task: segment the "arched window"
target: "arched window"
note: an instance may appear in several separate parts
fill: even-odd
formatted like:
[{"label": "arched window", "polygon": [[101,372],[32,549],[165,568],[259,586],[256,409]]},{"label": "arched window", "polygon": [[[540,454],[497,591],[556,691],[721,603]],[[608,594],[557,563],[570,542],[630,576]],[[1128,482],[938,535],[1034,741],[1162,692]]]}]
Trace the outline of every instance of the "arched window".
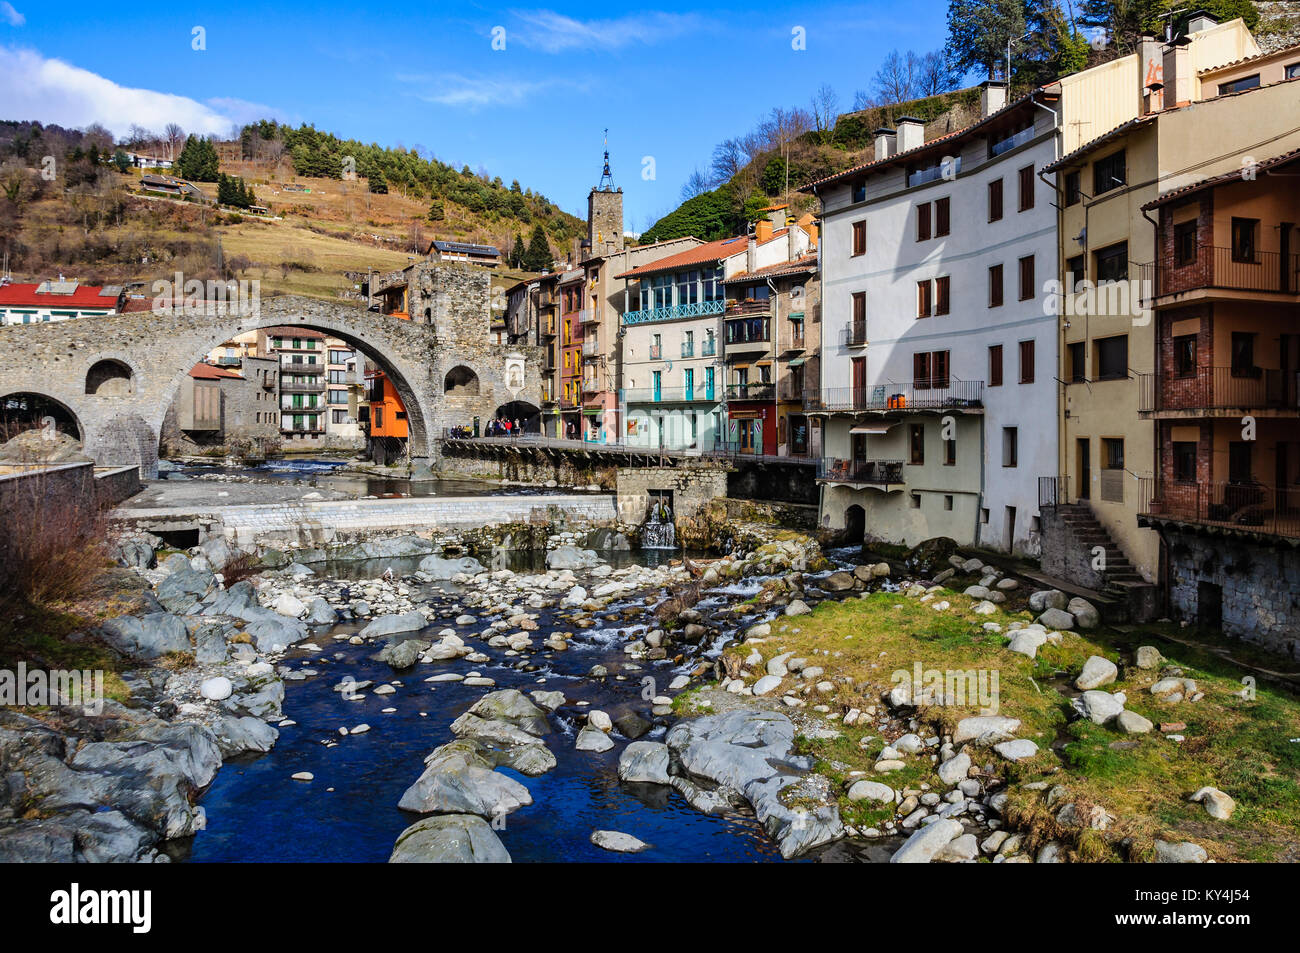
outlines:
[{"label": "arched window", "polygon": [[125,396],[134,392],[134,379],[132,370],[125,364],[117,360],[105,359],[94,364],[88,371],[85,386],[85,394],[101,396]]},{"label": "arched window", "polygon": [[478,396],[480,392],[479,378],[471,369],[463,365],[459,365],[448,372],[445,379],[444,392],[450,396]]}]

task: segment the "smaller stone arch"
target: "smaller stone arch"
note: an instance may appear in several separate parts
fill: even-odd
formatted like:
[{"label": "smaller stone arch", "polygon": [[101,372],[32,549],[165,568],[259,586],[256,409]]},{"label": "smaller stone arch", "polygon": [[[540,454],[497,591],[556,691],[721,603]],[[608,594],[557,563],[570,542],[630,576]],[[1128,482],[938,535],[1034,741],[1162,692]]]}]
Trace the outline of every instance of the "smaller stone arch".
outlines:
[{"label": "smaller stone arch", "polygon": [[89,395],[102,396],[129,396],[135,392],[135,377],[131,367],[121,361],[113,359],[103,359],[93,364],[87,372],[85,384],[85,393]]},{"label": "smaller stone arch", "polygon": [[844,515],[845,530],[843,543],[847,545],[858,545],[864,543],[865,527],[865,511],[861,505],[853,504],[846,508]]},{"label": "smaller stone arch", "polygon": [[463,397],[480,396],[480,384],[478,376],[472,369],[464,365],[458,365],[450,370],[445,377],[444,386],[445,395],[456,397]]}]

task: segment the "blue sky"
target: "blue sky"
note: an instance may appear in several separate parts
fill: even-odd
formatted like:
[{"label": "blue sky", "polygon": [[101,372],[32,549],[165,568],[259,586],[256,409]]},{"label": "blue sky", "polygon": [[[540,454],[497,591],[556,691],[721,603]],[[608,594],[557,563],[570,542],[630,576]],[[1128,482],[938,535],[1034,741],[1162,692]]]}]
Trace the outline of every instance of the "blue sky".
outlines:
[{"label": "blue sky", "polygon": [[[642,230],[678,203],[681,185],[695,167],[705,168],[715,142],[748,131],[774,105],[807,105],[818,85],[830,83],[845,111],[891,49],[933,50],[944,43],[946,0],[817,5],[764,0],[709,4],[500,6],[485,4],[287,2],[271,5],[243,2],[126,6],[66,0],[0,0],[0,116],[83,126],[96,119],[121,135],[131,121],[153,129],[175,120],[188,129],[224,132],[234,123],[267,115],[386,145],[422,146],[441,159],[521,181],[576,214],[585,211],[585,194],[599,176],[602,131],[608,126],[615,182],[624,188],[628,228]],[[645,156],[654,157],[655,179],[641,176]],[[804,28],[804,50],[793,49],[796,27]],[[204,50],[195,50],[194,28],[201,27]]]}]

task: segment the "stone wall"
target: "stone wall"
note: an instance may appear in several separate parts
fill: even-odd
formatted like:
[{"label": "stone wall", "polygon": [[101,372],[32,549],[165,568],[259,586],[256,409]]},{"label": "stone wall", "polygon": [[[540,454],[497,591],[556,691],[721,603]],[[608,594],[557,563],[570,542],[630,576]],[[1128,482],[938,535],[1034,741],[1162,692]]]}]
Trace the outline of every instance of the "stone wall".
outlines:
[{"label": "stone wall", "polygon": [[728,496],[739,499],[752,499],[816,505],[819,498],[815,466],[800,464],[781,464],[769,460],[751,463],[737,458],[734,471],[728,476]]},{"label": "stone wall", "polygon": [[1300,659],[1300,549],[1283,541],[1270,542],[1220,535],[1208,537],[1166,526],[1161,530],[1168,552],[1168,596],[1171,615],[1178,620],[1214,629],[1216,623],[1214,601],[1221,602],[1221,632],[1293,659]]},{"label": "stone wall", "polygon": [[1066,580],[1080,586],[1099,591],[1106,587],[1106,580],[1103,574],[1093,567],[1092,549],[1095,544],[1081,541],[1056,507],[1044,506],[1040,508],[1041,531],[1041,549],[1040,564],[1043,572],[1054,577]]},{"label": "stone wall", "polygon": [[585,486],[594,485],[609,489],[615,489],[615,469],[605,464],[599,464],[572,454],[557,454],[552,457],[524,454],[501,458],[488,458],[474,454],[454,452],[442,455],[438,467],[438,475],[443,478],[489,480],[506,480],[545,486],[550,481],[559,486]]},{"label": "stone wall", "polygon": [[727,495],[727,470],[716,466],[685,464],[675,468],[618,468],[616,476],[616,492],[619,520],[630,529],[639,528],[647,516],[651,490],[672,492],[673,520],[678,526],[680,536],[684,523],[695,519],[703,514],[711,502]]}]

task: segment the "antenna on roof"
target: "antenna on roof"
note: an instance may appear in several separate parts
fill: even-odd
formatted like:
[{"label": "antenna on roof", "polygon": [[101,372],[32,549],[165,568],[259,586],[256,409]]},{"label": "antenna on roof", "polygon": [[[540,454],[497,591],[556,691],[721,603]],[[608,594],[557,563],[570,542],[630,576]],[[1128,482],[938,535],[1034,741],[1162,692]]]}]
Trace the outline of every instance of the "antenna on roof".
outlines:
[{"label": "antenna on roof", "polygon": [[604,162],[602,175],[598,187],[598,191],[612,191],[613,187],[612,176],[609,159],[608,140],[608,129],[604,129]]}]

